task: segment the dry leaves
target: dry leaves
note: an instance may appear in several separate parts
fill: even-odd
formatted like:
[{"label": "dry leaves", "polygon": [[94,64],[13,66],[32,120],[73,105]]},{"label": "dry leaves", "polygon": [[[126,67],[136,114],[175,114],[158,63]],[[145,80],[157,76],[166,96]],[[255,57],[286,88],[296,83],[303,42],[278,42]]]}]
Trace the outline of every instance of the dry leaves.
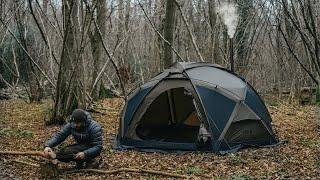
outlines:
[{"label": "dry leaves", "polygon": [[[317,116],[317,107],[313,106],[294,106],[286,105],[268,106],[273,118],[273,126],[281,140],[289,140],[287,144],[278,146],[274,148],[250,149],[244,149],[239,152],[222,156],[211,153],[204,153],[196,152],[183,154],[169,153],[150,153],[131,151],[116,151],[112,149],[110,143],[106,137],[110,134],[115,134],[118,126],[119,112],[123,103],[120,99],[107,99],[100,102],[100,106],[96,106],[101,113],[93,113],[94,118],[101,123],[104,129],[105,145],[103,154],[103,158],[106,164],[103,169],[110,170],[120,168],[142,168],[174,173],[189,175],[196,179],[204,179],[208,176],[220,178],[241,179],[253,179],[257,178],[272,179],[294,178],[311,179],[317,179],[320,175],[320,132],[319,119]],[[0,112],[0,128],[27,130],[33,133],[32,138],[21,136],[0,136],[0,146],[1,150],[42,150],[43,144],[49,137],[54,132],[61,127],[53,126],[48,127],[44,126],[44,119],[50,105],[51,101],[46,101],[40,104],[28,104],[19,100],[1,101],[1,106],[6,108]],[[37,167],[28,167],[11,161],[16,157],[0,156],[0,178],[39,178]],[[133,179],[165,179],[165,177],[146,174],[128,173],[113,174],[107,176],[96,174],[90,174],[82,173],[80,174],[64,174],[59,177],[63,179]],[[38,160],[27,157],[19,157],[17,158],[31,163],[37,163]],[[62,165],[65,167],[71,167],[68,165]]]}]

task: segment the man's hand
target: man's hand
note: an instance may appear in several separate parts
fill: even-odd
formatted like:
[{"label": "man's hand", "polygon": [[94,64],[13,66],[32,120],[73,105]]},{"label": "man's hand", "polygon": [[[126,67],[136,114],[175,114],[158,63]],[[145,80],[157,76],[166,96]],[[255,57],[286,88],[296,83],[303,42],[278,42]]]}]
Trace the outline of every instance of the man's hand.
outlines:
[{"label": "man's hand", "polygon": [[44,151],[43,152],[44,157],[49,158],[51,153],[53,153],[53,150],[49,147],[45,147]]},{"label": "man's hand", "polygon": [[85,156],[84,152],[80,152],[76,154],[75,159],[80,160],[84,159],[85,157]]},{"label": "man's hand", "polygon": [[56,158],[56,154],[54,152],[50,147],[46,147],[43,152],[44,157],[54,159]]}]

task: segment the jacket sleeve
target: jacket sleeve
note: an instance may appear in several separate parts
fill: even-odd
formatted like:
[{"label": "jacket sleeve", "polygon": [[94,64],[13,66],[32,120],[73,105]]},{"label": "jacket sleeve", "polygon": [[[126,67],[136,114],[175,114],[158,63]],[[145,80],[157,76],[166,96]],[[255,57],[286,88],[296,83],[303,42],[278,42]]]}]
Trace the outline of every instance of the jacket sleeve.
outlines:
[{"label": "jacket sleeve", "polygon": [[71,124],[69,123],[65,125],[61,130],[56,133],[45,143],[45,147],[51,147],[51,148],[56,146],[65,140],[71,133]]},{"label": "jacket sleeve", "polygon": [[98,124],[92,128],[91,131],[91,137],[92,135],[91,143],[91,147],[83,152],[84,152],[85,156],[92,157],[98,156],[101,153],[102,149],[102,129],[100,125]]}]

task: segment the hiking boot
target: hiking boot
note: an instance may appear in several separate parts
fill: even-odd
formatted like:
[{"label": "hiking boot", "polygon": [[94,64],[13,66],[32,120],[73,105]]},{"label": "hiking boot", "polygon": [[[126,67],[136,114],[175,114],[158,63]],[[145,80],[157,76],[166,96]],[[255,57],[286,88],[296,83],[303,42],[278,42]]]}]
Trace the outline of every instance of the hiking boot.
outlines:
[{"label": "hiking boot", "polygon": [[103,162],[102,159],[96,160],[97,159],[93,159],[89,161],[87,161],[86,168],[91,169],[97,169],[102,167],[103,166]]}]

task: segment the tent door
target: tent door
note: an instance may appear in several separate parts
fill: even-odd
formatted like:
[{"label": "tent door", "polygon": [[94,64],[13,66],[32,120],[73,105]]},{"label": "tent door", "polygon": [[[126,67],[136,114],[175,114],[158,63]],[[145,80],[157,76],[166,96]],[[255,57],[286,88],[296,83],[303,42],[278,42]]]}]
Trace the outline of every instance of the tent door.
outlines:
[{"label": "tent door", "polygon": [[183,87],[168,89],[159,95],[150,105],[145,112],[141,119],[138,123],[136,127],[136,134],[139,139],[144,140],[149,140],[174,143],[192,143],[196,144],[198,140],[199,131],[200,129],[201,121],[197,107],[194,101],[193,93]]}]

